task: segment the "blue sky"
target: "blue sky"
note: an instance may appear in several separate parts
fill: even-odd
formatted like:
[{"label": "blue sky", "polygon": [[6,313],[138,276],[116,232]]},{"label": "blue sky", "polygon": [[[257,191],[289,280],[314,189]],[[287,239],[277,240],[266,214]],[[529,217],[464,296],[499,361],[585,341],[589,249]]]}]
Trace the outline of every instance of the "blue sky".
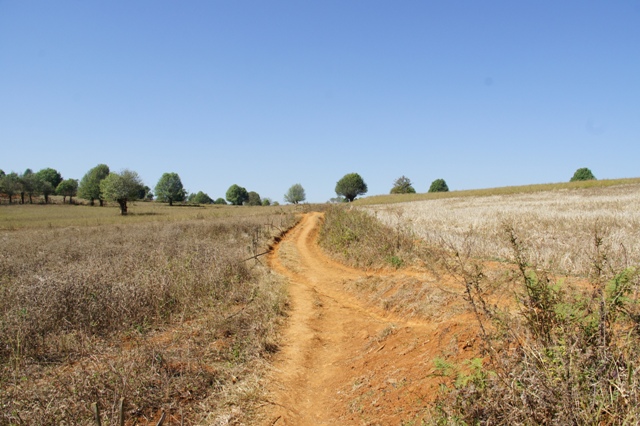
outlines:
[{"label": "blue sky", "polygon": [[370,195],[388,193],[396,177],[409,176],[418,192],[426,192],[433,179],[444,178],[452,190],[567,181],[578,167],[589,167],[599,179],[640,177],[640,0],[604,2],[580,1],[230,1],[0,1],[0,168],[7,172],[54,167],[66,178],[81,178],[91,167],[104,162],[115,172],[127,167],[138,172],[152,189],[164,171],[178,173],[189,192],[203,191],[217,199],[234,183],[280,202],[290,185],[302,183],[309,202],[323,202],[335,196],[335,184],[345,173],[358,172],[368,184]]}]

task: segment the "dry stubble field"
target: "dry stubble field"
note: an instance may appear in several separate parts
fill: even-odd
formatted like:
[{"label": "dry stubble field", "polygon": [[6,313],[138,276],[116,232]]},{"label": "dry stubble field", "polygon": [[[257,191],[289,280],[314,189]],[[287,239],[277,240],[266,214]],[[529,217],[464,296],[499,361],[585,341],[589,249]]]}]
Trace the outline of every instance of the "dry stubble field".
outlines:
[{"label": "dry stubble field", "polygon": [[412,232],[416,237],[425,240],[428,245],[448,247],[468,251],[471,256],[484,259],[503,260],[509,258],[511,250],[504,232],[507,227],[516,229],[526,249],[529,263],[556,272],[584,276],[588,275],[591,267],[591,258],[596,234],[603,238],[608,250],[611,265],[615,270],[640,263],[640,183],[607,187],[597,187],[582,189],[565,189],[531,193],[447,198],[367,207],[382,221],[392,227]]},{"label": "dry stubble field", "polygon": [[94,403],[99,408],[102,425],[118,424],[120,405],[127,424],[156,424],[164,410],[169,424],[208,424],[244,421],[256,407],[262,391],[260,385],[262,366],[277,347],[276,330],[285,313],[286,297],[281,282],[258,261],[249,257],[266,251],[273,238],[295,222],[292,208],[172,207],[138,202],[127,217],[119,217],[117,208],[50,205],[0,206],[0,345],[0,425],[26,425],[95,424]]},{"label": "dry stubble field", "polygon": [[[118,218],[116,210],[71,206],[14,206],[0,209],[0,315],[1,360],[0,424],[93,424],[91,406],[96,401],[102,408],[103,424],[115,424],[119,400],[124,397],[127,422],[156,422],[163,408],[174,421],[186,424],[249,424],[264,397],[260,374],[279,345],[277,331],[288,308],[282,280],[255,261],[242,261],[265,248],[271,237],[295,222],[291,212],[273,208],[168,208],[140,205],[129,218]],[[442,257],[470,263],[449,270],[471,291],[467,300],[482,301],[481,281],[505,274],[477,274],[467,265],[515,265],[508,229],[516,232],[526,260],[521,261],[522,269],[543,271],[585,279],[593,276],[593,263],[599,251],[607,254],[600,264],[608,269],[595,281],[603,283],[615,273],[638,264],[640,184],[620,185],[533,193],[451,197],[410,203],[362,207],[390,226],[384,229],[357,216],[356,208],[339,221],[333,240],[324,238],[323,247],[341,260],[368,269],[367,278],[346,290],[363,295],[363,300],[399,314],[432,320],[441,285],[431,280],[394,283],[377,278],[375,268],[429,267],[438,275]],[[622,389],[601,424],[610,424],[638,413],[627,408],[637,406],[635,364],[624,357],[638,352],[634,333],[627,347],[607,335],[595,352],[587,348],[593,343],[576,336],[568,365],[555,351],[559,345],[547,349],[521,319],[511,318],[511,335],[499,347],[524,356],[491,367],[497,372],[521,373],[531,393],[518,398],[531,404],[514,412],[485,409],[498,401],[497,395],[514,395],[522,390],[497,388],[494,395],[476,395],[455,385],[460,378],[486,385],[492,376],[459,376],[460,370],[445,357],[429,366],[456,390],[455,398],[478,401],[484,411],[507,420],[497,424],[508,424],[544,404],[552,417],[554,404],[571,404],[564,394],[540,392],[544,380],[532,374],[527,362],[543,354],[568,371],[576,365],[604,365],[594,353],[601,353],[616,366],[575,375],[581,379],[595,372],[605,395],[612,389]],[[604,318],[597,327],[632,333],[637,310],[637,276],[632,268],[624,280],[626,323]],[[571,318],[552,313],[549,324],[593,328],[594,309],[585,301],[586,310],[573,313]],[[599,405],[571,414],[576,419],[593,417],[604,405],[591,382],[564,381],[579,390],[584,387]],[[573,306],[541,281],[523,279],[529,286],[562,302],[560,306]],[[455,410],[439,405],[442,422],[459,423]],[[531,353],[514,346],[514,339],[528,339]],[[496,311],[481,313],[487,324],[496,319]],[[423,420],[433,415],[433,407],[425,410]],[[517,273],[506,278],[517,281]]]}]

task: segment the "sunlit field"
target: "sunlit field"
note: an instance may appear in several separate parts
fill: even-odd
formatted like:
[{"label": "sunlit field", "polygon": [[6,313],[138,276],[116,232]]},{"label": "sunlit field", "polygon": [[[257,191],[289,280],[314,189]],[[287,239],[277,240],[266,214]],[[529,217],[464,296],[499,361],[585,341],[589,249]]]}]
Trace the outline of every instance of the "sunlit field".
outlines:
[{"label": "sunlit field", "polygon": [[[540,192],[518,187],[461,194],[433,194],[429,200],[403,203],[370,205],[363,199],[358,207],[328,211],[321,243],[337,258],[371,268],[427,268],[436,276],[388,285],[382,280],[370,279],[355,287],[361,298],[377,302],[387,309],[440,321],[445,316],[467,313],[456,326],[471,331],[476,352],[442,350],[442,355],[432,360],[430,374],[441,379],[436,402],[424,409],[422,424],[444,425],[481,424],[582,424],[613,425],[636,424],[640,414],[640,283],[640,183],[628,181],[618,185],[554,186]],[[377,201],[393,202],[391,198],[381,197]]]},{"label": "sunlit field", "polygon": [[129,422],[157,421],[163,410],[175,424],[214,423],[218,418],[248,421],[261,393],[261,366],[277,348],[276,328],[285,313],[286,295],[280,281],[266,269],[259,256],[267,250],[270,243],[295,222],[294,209],[286,207],[175,207],[143,202],[131,205],[129,216],[120,216],[118,208],[59,205],[0,205],[0,424],[92,424],[97,404],[103,424],[117,424],[121,416]]},{"label": "sunlit field", "polygon": [[443,198],[406,203],[366,207],[385,223],[408,230],[433,245],[454,247],[467,250],[475,257],[498,260],[506,258],[510,250],[505,232],[507,225],[516,229],[526,249],[526,255],[531,263],[547,269],[573,274],[586,275],[592,266],[591,261],[595,237],[602,238],[609,255],[609,265],[616,270],[640,262],[640,183],[622,185],[576,189],[566,189],[517,194]]},{"label": "sunlit field", "polygon": [[275,206],[259,206],[181,205],[169,206],[163,203],[147,202],[140,201],[129,203],[129,212],[127,216],[121,217],[117,203],[111,203],[103,207],[83,205],[63,204],[56,197],[52,197],[57,203],[47,205],[41,204],[9,205],[3,204],[0,209],[0,230],[8,230],[26,228],[38,228],[76,226],[97,226],[115,224],[123,224],[157,222],[168,222],[184,220],[196,220],[216,218],[226,218],[236,216],[261,216],[294,211],[295,207],[291,205]]}]

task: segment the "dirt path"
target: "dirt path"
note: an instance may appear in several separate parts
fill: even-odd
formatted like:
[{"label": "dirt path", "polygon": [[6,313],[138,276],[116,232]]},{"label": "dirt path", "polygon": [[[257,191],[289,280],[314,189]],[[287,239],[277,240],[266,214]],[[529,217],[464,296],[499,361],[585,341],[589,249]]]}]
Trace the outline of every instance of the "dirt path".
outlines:
[{"label": "dirt path", "polygon": [[[347,267],[328,258],[317,245],[316,241],[322,217],[320,213],[309,213],[278,245],[268,259],[272,269],[288,279],[291,304],[290,318],[284,332],[282,347],[269,378],[270,395],[265,424],[273,425],[394,424],[421,418],[425,415],[424,408],[433,398],[440,379],[434,374],[433,359],[443,354],[460,358],[472,346],[473,336],[468,327],[469,317],[465,312],[442,321],[406,320],[365,301],[355,293],[346,290],[352,283],[366,281],[372,274]],[[401,278],[396,272],[383,279],[394,280]]]}]

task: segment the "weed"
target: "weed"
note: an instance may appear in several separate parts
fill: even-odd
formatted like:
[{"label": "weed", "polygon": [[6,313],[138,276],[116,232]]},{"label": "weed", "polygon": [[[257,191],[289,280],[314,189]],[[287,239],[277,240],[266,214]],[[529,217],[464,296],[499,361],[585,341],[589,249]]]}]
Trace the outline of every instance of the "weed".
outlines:
[{"label": "weed", "polygon": [[348,209],[343,206],[330,207],[325,214],[325,221],[319,237],[319,242],[323,248],[337,256],[346,263],[361,267],[371,267],[391,264],[395,269],[405,265],[403,259],[415,257],[413,241],[410,234],[389,227],[382,224],[373,216],[367,212],[355,209]]},{"label": "weed", "polygon": [[480,269],[464,278],[472,282],[467,297],[483,330],[482,343],[486,364],[479,359],[472,360],[467,374],[460,374],[460,368],[436,360],[436,369],[449,378],[444,392],[436,404],[434,424],[589,424],[608,425],[627,424],[640,416],[640,382],[634,373],[640,366],[640,338],[638,317],[640,280],[635,268],[628,268],[617,274],[608,273],[607,256],[603,249],[603,238],[595,234],[593,255],[593,291],[586,293],[566,287],[528,264],[524,245],[513,226],[505,226],[505,233],[513,251],[512,259],[516,267],[519,290],[517,294],[518,310],[514,313],[505,310],[489,309],[486,295],[481,291],[489,284]]}]

